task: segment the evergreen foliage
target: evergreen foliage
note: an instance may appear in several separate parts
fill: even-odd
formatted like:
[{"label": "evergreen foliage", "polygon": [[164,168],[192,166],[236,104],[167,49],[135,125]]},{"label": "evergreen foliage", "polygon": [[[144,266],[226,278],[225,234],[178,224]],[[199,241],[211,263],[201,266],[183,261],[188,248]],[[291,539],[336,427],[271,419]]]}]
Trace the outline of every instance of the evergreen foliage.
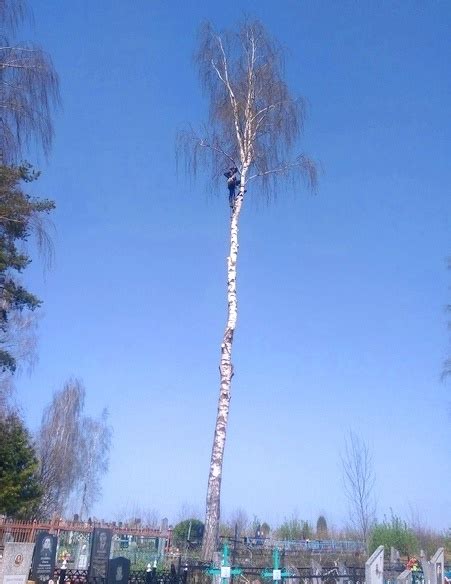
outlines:
[{"label": "evergreen foliage", "polygon": [[327,523],[325,517],[322,515],[318,517],[316,529],[318,539],[327,539],[328,535],[328,530]]},{"label": "evergreen foliage", "polygon": [[201,545],[204,529],[204,523],[197,519],[191,518],[193,519],[187,519],[178,523],[173,530],[173,541],[175,546],[181,548],[189,541],[191,547]]},{"label": "evergreen foliage", "polygon": [[49,247],[50,243],[45,227],[44,218],[54,209],[55,205],[53,201],[30,196],[23,190],[24,184],[36,181],[40,174],[32,169],[31,165],[25,163],[19,166],[0,166],[0,371],[13,373],[17,366],[17,358],[14,350],[12,315],[27,310],[34,311],[42,302],[21,284],[18,277],[32,261],[29,253],[24,246],[32,234],[36,235],[39,247]]},{"label": "evergreen foliage", "polygon": [[19,519],[28,519],[34,516],[41,497],[41,491],[38,480],[38,463],[35,451],[28,432],[20,418],[14,414],[0,419],[0,513]]}]

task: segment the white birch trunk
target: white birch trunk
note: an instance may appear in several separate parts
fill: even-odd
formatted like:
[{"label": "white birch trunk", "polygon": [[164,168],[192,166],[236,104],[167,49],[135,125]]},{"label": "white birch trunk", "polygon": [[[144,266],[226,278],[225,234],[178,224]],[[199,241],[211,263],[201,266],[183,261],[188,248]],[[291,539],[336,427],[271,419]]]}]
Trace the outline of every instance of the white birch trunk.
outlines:
[{"label": "white birch trunk", "polygon": [[243,201],[247,173],[248,169],[244,167],[241,174],[241,185],[232,212],[230,224],[230,250],[227,259],[227,293],[228,309],[227,322],[221,345],[220,363],[219,367],[220,375],[220,388],[216,421],[209,473],[207,493],[205,525],[202,550],[202,560],[211,561],[217,548],[219,539],[220,499],[223,460],[231,394],[231,383],[233,375],[232,350],[233,341],[237,320],[237,295],[236,290],[238,245],[238,222]]}]

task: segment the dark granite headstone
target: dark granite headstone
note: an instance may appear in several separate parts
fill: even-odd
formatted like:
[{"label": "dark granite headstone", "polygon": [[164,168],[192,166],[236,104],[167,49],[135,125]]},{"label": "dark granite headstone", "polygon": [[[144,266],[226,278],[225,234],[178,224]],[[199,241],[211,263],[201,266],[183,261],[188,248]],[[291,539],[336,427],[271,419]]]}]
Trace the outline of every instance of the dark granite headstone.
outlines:
[{"label": "dark granite headstone", "polygon": [[124,557],[118,557],[109,561],[108,568],[108,576],[107,580],[108,584],[128,584],[129,575],[130,571],[130,560]]},{"label": "dark granite headstone", "polygon": [[41,584],[48,584],[48,582],[53,576],[55,565],[57,542],[57,537],[46,532],[42,532],[38,534],[35,547],[32,568],[32,579]]},{"label": "dark granite headstone", "polygon": [[112,531],[110,529],[102,528],[96,528],[93,530],[89,571],[89,580],[98,579],[99,582],[101,578],[105,579],[107,575],[112,535]]}]

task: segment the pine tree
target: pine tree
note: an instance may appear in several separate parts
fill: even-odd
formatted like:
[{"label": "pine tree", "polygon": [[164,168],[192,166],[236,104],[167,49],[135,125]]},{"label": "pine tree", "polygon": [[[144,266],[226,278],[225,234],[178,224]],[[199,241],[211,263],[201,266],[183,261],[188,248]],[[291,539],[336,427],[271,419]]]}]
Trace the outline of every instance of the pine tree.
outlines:
[{"label": "pine tree", "polygon": [[38,463],[35,451],[29,434],[20,418],[15,413],[0,419],[0,513],[19,519],[28,519],[33,517],[37,509],[41,496],[41,490],[38,479]]},{"label": "pine tree", "polygon": [[41,199],[28,195],[23,189],[23,185],[37,179],[39,175],[29,164],[18,166],[0,166],[0,371],[14,373],[18,359],[28,347],[21,334],[23,321],[21,317],[24,311],[33,311],[40,306],[41,301],[21,283],[19,278],[32,259],[23,244],[27,242],[32,234],[36,236],[38,244],[41,248],[51,249],[51,243],[46,230],[45,218],[54,208],[54,202],[47,199]]}]

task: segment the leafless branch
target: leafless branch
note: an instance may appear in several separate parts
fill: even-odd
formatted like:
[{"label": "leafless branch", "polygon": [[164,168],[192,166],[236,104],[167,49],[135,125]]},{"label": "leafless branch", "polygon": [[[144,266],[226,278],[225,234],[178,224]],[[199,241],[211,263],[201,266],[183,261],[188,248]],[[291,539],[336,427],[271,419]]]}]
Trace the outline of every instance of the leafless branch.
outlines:
[{"label": "leafless branch", "polygon": [[351,430],[345,440],[344,452],[341,457],[341,461],[343,477],[343,484],[348,501],[350,518],[354,526],[360,533],[366,544],[368,544],[368,540],[369,532],[375,518],[375,503],[374,494],[375,478],[371,453],[367,444],[357,435]]},{"label": "leafless branch", "polygon": [[[231,162],[240,169],[247,167],[254,182],[258,179],[261,188],[256,187],[251,191],[269,196],[276,193],[278,178],[296,181],[300,177],[310,189],[314,189],[318,178],[315,163],[304,153],[294,158],[289,155],[301,136],[305,114],[304,99],[291,95],[282,77],[282,51],[258,22],[245,21],[241,27],[234,31],[217,32],[207,23],[200,32],[199,49],[195,57],[202,83],[210,101],[210,115],[207,132],[180,132],[178,143],[178,154],[185,158],[185,171],[196,173],[199,163],[212,170],[211,177],[222,176],[226,164]],[[200,148],[208,148],[212,156],[199,156]]]},{"label": "leafless branch", "polygon": [[26,14],[26,3],[21,0],[0,0],[0,81],[1,85],[0,100],[1,115],[0,120],[0,145],[1,163],[14,163],[23,156],[23,148],[34,143],[42,148],[45,155],[49,152],[53,136],[52,111],[59,106],[60,100],[58,77],[50,57],[39,47],[26,43],[17,44],[10,42],[9,35],[14,35],[17,27]]}]

